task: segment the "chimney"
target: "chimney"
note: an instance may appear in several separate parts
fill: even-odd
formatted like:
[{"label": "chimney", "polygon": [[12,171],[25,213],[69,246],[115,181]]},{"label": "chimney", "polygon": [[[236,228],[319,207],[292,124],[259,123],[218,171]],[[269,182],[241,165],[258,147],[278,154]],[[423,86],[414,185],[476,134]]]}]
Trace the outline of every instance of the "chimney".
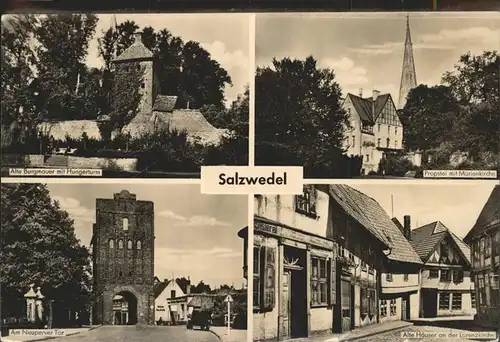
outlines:
[{"label": "chimney", "polygon": [[404,218],[404,235],[409,242],[411,239],[411,220],[409,215],[405,215]]},{"label": "chimney", "polygon": [[142,34],[140,32],[136,32],[135,34],[134,32],[134,43],[142,43]]},{"label": "chimney", "polygon": [[359,97],[362,97],[363,95],[363,89],[361,88],[359,88]]},{"label": "chimney", "polygon": [[373,95],[372,100],[375,102],[380,94],[380,91],[377,90],[373,90]]},{"label": "chimney", "polygon": [[164,279],[164,283],[167,283],[169,280],[168,279]]},{"label": "chimney", "polygon": [[188,278],[186,290],[186,295],[190,295],[191,287],[191,283],[189,275]]}]

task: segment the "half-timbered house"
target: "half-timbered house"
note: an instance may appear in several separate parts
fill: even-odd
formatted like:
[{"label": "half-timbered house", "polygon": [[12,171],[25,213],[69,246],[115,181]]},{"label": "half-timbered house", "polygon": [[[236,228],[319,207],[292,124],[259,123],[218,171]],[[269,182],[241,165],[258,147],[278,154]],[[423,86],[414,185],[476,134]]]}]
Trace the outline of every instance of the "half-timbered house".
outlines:
[{"label": "half-timbered house", "polygon": [[500,264],[500,187],[498,184],[494,189],[479,215],[475,224],[463,240],[472,247],[472,260],[473,274],[477,304],[477,312],[474,319],[477,324],[484,326],[496,328],[500,328],[500,288],[499,284]]},{"label": "half-timbered house", "polygon": [[458,237],[440,222],[437,221],[412,230],[410,242],[425,264],[421,273],[421,300],[420,317],[427,317],[459,315],[472,315],[474,311],[474,284],[471,280],[470,273],[471,269],[470,248]]}]

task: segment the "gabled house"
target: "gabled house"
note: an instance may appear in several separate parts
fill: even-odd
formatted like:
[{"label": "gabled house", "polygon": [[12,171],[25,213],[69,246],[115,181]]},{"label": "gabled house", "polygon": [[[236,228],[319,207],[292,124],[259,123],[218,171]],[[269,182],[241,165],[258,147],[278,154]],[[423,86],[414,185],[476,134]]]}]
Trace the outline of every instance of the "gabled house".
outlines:
[{"label": "gabled house", "polygon": [[[359,295],[360,309],[355,307],[354,322],[353,328],[372,323],[382,323],[388,321],[413,319],[418,317],[419,303],[419,273],[422,262],[409,243],[404,234],[376,200],[346,185],[332,185],[329,190],[332,201],[332,222],[342,222],[341,213],[348,216],[352,222],[358,224],[348,223],[344,229],[344,237],[336,236],[341,250],[345,249],[349,250],[349,258],[355,262],[355,267],[351,272],[353,276],[350,281],[353,286],[355,303]],[[342,231],[341,225],[332,233],[335,235]],[[374,281],[370,281],[373,275],[376,275]],[[406,224],[409,230],[409,219]]]},{"label": "gabled house", "polygon": [[165,279],[161,282],[156,276],[153,287],[153,292],[155,300],[155,317],[156,323],[160,322],[168,324],[174,324],[179,321],[179,312],[176,310],[172,310],[172,307],[168,303],[168,299],[188,295],[189,295],[190,289],[190,283],[184,286],[176,279]]},{"label": "gabled house", "polygon": [[429,317],[457,315],[471,315],[475,312],[474,284],[471,280],[471,255],[469,247],[440,221],[437,221],[412,230],[410,243],[424,263],[421,275],[421,304],[420,317]]},{"label": "gabled house", "polygon": [[346,97],[342,106],[348,113],[351,127],[346,134],[344,145],[348,155],[361,156],[363,160],[362,173],[366,174],[372,171],[377,171],[380,161],[385,154],[400,151],[402,150],[403,134],[403,126],[399,117],[393,100],[390,94],[382,94],[377,90],[373,90],[373,96],[365,99],[360,91],[359,96],[349,93]]},{"label": "gabled house", "polygon": [[476,223],[463,240],[470,245],[472,250],[472,267],[477,303],[477,313],[473,320],[480,325],[488,327],[496,328],[500,327],[500,288],[499,284],[500,266],[500,186],[496,185],[478,217]]}]

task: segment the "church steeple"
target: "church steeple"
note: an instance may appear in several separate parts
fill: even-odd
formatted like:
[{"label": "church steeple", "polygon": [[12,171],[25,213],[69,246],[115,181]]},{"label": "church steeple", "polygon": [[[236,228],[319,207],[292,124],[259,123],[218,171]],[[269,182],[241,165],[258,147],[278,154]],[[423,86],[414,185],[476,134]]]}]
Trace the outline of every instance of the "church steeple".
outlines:
[{"label": "church steeple", "polygon": [[409,15],[407,15],[406,26],[406,36],[404,50],[404,55],[402,69],[399,97],[398,107],[399,109],[403,108],[406,102],[406,98],[408,94],[411,89],[416,87],[417,85],[415,67],[410,30],[409,19]]}]

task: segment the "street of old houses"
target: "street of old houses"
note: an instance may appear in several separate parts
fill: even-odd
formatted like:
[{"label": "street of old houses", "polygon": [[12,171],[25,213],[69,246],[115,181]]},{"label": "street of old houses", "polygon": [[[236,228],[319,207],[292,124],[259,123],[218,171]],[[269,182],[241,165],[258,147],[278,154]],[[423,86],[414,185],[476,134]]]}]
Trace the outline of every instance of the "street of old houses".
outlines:
[{"label": "street of old houses", "polygon": [[[255,196],[253,268],[247,268],[247,277],[253,278],[253,341],[276,341],[292,339],[326,341],[359,338],[397,338],[402,331],[412,332],[457,333],[484,331],[496,331],[498,326],[497,315],[499,304],[498,292],[499,224],[499,186],[488,188],[491,194],[482,212],[474,214],[478,219],[472,231],[479,232],[485,224],[489,229],[481,243],[488,248],[474,250],[477,255],[471,258],[470,247],[439,220],[412,229],[411,215],[405,215],[401,223],[396,217],[391,218],[377,200],[348,185],[305,185],[303,195]],[[487,276],[477,277],[472,265],[479,262],[493,267],[480,268]],[[478,279],[484,279],[485,283],[477,284]],[[435,211],[436,220],[441,215]],[[245,238],[245,230],[239,234]]]}]

